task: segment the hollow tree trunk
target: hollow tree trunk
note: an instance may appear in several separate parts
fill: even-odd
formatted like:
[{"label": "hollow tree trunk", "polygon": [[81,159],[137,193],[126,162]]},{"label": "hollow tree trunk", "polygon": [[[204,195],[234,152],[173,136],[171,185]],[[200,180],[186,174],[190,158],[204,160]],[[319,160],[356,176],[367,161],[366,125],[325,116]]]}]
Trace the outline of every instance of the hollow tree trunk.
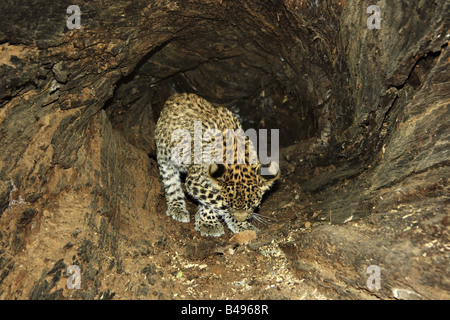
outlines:
[{"label": "hollow tree trunk", "polygon": [[[280,0],[224,1],[207,0],[197,1],[79,1],[81,29],[68,29],[67,20],[74,21],[67,1],[25,0],[19,2],[3,1],[0,5],[0,220],[0,299],[172,299],[195,298],[288,299],[342,298],[347,299],[449,299],[449,136],[449,6],[447,1],[379,1],[380,29],[367,27],[369,1],[322,1],[312,2]],[[228,243],[231,233],[216,239],[200,237],[190,224],[174,223],[167,215],[155,159],[154,127],[164,100],[175,91],[193,91],[213,102],[225,105],[240,116],[245,128],[279,129],[282,179],[266,198],[259,212],[275,219],[259,233],[257,241],[238,248]],[[66,269],[73,264],[81,269],[81,289],[68,289]],[[379,282],[378,290],[366,282],[369,278]],[[195,204],[189,203],[190,212],[195,211]]]}]

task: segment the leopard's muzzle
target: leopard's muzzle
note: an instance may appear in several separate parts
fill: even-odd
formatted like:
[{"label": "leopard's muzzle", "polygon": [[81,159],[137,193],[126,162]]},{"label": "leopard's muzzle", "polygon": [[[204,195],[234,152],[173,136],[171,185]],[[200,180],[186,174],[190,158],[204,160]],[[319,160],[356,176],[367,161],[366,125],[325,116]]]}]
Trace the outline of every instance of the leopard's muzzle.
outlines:
[{"label": "leopard's muzzle", "polygon": [[238,221],[241,222],[245,221],[250,218],[253,214],[253,212],[252,211],[236,210],[230,212],[233,217]]}]

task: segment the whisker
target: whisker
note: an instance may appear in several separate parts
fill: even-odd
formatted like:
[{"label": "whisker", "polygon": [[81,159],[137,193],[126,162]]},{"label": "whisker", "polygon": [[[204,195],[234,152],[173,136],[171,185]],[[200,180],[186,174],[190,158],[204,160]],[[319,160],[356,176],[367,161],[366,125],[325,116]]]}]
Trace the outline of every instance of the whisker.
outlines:
[{"label": "whisker", "polygon": [[269,224],[274,222],[276,219],[262,215],[258,213],[254,213],[252,217],[252,219],[259,223],[263,224],[264,226],[268,226]]},{"label": "whisker", "polygon": [[263,220],[258,217],[254,217],[253,222],[254,220],[255,224],[260,224],[265,226],[266,227],[270,224],[267,221]]},{"label": "whisker", "polygon": [[275,222],[277,219],[273,217],[266,216],[258,213],[253,214],[256,216],[257,216],[257,217],[267,221],[271,221]]}]

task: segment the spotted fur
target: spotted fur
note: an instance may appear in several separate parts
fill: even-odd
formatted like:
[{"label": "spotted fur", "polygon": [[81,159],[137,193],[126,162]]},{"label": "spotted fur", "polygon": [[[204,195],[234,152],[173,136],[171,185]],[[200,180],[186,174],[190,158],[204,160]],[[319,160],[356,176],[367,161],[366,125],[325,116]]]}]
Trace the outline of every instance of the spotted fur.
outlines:
[{"label": "spotted fur", "polygon": [[[221,107],[214,107],[206,100],[194,94],[175,94],[167,100],[158,120],[156,129],[157,158],[168,209],[166,214],[178,221],[189,222],[190,218],[186,206],[179,173],[186,173],[185,187],[188,193],[200,203],[195,218],[195,229],[203,235],[214,236],[221,236],[224,232],[221,218],[234,234],[247,229],[258,230],[250,221],[255,209],[259,206],[264,193],[279,176],[279,169],[269,180],[262,177],[260,173],[261,164],[257,158],[255,149],[249,139],[245,140],[246,151],[243,159],[238,159],[239,153],[236,148],[238,139],[233,138],[234,144],[226,144],[227,138],[226,129],[242,129],[240,122],[228,109]],[[194,143],[195,121],[201,121],[201,128],[203,133],[208,129],[217,129],[223,136],[222,141],[213,137],[203,136],[201,143],[204,153],[211,154],[211,150],[220,143],[223,159],[222,164],[206,163],[200,161],[194,157]],[[173,161],[172,153],[176,145],[181,143],[185,138],[173,139],[172,134],[178,129],[189,129],[191,146],[190,163]],[[231,153],[230,145],[234,152],[233,163],[226,165],[227,155]],[[255,157],[256,161],[251,161],[251,156]]]}]

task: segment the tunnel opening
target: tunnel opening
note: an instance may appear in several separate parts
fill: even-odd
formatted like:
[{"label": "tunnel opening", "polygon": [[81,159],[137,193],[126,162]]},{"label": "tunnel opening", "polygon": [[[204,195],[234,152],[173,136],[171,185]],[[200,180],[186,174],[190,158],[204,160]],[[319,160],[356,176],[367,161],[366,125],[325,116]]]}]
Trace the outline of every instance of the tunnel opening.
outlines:
[{"label": "tunnel opening", "polygon": [[[310,74],[304,73],[306,89],[289,79],[292,68],[279,51],[262,50],[260,43],[268,42],[266,33],[256,35],[249,39],[247,34],[242,33],[245,27],[238,22],[211,19],[198,21],[196,17],[195,31],[189,29],[157,46],[143,56],[129,74],[118,80],[112,97],[106,102],[104,107],[112,126],[134,146],[145,151],[150,158],[156,160],[156,149],[154,137],[155,124],[164,103],[171,94],[185,92],[198,94],[217,106],[224,106],[237,115],[244,129],[266,129],[269,133],[267,151],[269,156],[272,149],[270,138],[271,129],[277,129],[277,141],[282,155],[284,148],[298,149],[302,147],[306,150],[318,140],[323,141],[320,130],[324,129],[324,121],[316,119],[332,102],[332,85],[323,69],[331,69],[330,65],[321,66],[301,61],[301,65],[307,64]],[[279,42],[288,47],[297,40],[288,35]],[[264,199],[280,190],[277,183]],[[271,38],[277,38],[279,30],[274,30]],[[299,180],[295,174],[289,179]],[[276,220],[277,216],[266,218]],[[289,219],[280,215],[280,219]]]},{"label": "tunnel opening", "polygon": [[[380,2],[383,23],[381,29],[369,29],[365,1],[178,1],[118,1],[107,9],[102,1],[93,1],[84,10],[82,30],[56,29],[48,24],[62,19],[57,7],[37,16],[38,32],[23,32],[33,27],[14,17],[0,33],[0,151],[0,297],[44,299],[136,298],[141,299],[229,298],[248,299],[298,299],[302,298],[395,299],[448,297],[448,284],[442,275],[448,274],[448,123],[448,71],[449,67],[447,3]],[[193,92],[237,114],[245,129],[279,129],[281,180],[266,197],[258,213],[267,218],[255,240],[234,238],[230,232],[220,239],[200,237],[190,224],[175,223],[165,215],[166,207],[158,175],[154,130],[163,103],[174,92]],[[68,264],[81,266],[83,290],[71,291],[63,285],[62,272]],[[383,289],[366,288],[366,267],[376,264],[383,272]],[[15,16],[9,8],[0,13],[23,18],[28,9],[18,8]],[[29,265],[32,271],[25,280],[20,265]],[[192,201],[187,207],[192,214],[197,208]]]},{"label": "tunnel opening", "polygon": [[[117,82],[113,97],[104,104],[115,127],[121,128],[129,108],[151,109],[152,119],[157,120],[163,103],[171,94],[185,92],[198,94],[214,104],[224,106],[238,116],[245,129],[279,129],[280,147],[286,147],[300,141],[312,138],[318,135],[315,108],[310,98],[298,91],[296,86],[287,86],[282,82],[286,77],[281,70],[271,67],[279,65],[269,62],[278,58],[282,64],[286,62],[275,53],[271,56],[262,58],[246,48],[249,44],[234,40],[230,43],[222,41],[209,43],[205,41],[208,37],[202,33],[191,38],[178,38],[170,40],[145,55],[130,74],[122,78]],[[154,146],[150,152],[147,145],[148,154],[154,157]],[[331,88],[327,87],[327,98],[329,101]],[[191,47],[193,44],[202,48]],[[145,130],[147,136],[152,136]],[[231,49],[224,49],[227,45]]]}]

